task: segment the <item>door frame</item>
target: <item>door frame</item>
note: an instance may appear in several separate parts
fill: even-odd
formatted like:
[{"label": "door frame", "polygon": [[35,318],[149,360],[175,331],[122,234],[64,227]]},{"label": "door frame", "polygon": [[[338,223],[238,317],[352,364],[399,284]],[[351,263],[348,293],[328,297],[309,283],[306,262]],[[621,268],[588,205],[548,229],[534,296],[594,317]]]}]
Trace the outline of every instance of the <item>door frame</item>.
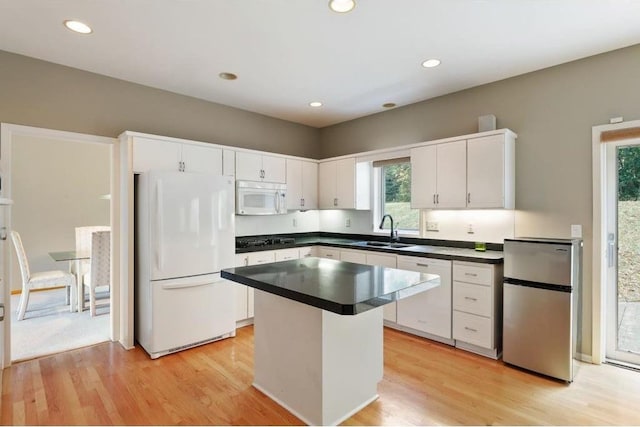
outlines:
[{"label": "door frame", "polygon": [[[120,206],[121,194],[121,158],[120,141],[116,138],[107,137],[14,124],[0,123],[0,169],[3,173],[2,178],[2,186],[4,197],[11,198],[12,193],[11,178],[11,159],[13,136],[21,136],[38,137],[84,143],[98,143],[111,145],[111,156],[110,178],[111,200],[110,212],[112,232],[111,276],[113,280],[110,294],[111,314],[110,337],[112,341],[122,341],[121,326],[123,321],[128,322],[127,318],[123,318],[123,311],[120,306],[121,296],[120,264],[121,228],[121,211]],[[0,357],[0,369],[11,365],[11,319],[7,314],[3,323],[4,341],[1,346],[4,350]],[[11,268],[7,268],[0,275],[5,284],[4,297],[6,307],[5,312],[10,314],[11,274]],[[4,266],[11,266],[12,251],[7,249],[3,255]],[[11,210],[7,209],[5,217],[7,229],[11,229]]]},{"label": "door frame", "polygon": [[607,167],[606,144],[601,143],[601,134],[607,131],[618,130],[636,127],[640,127],[640,120],[593,126],[592,133],[593,207],[593,240],[592,263],[592,362],[598,364],[604,363],[606,356],[606,304],[608,273],[607,260],[607,222],[608,217],[607,210]]}]

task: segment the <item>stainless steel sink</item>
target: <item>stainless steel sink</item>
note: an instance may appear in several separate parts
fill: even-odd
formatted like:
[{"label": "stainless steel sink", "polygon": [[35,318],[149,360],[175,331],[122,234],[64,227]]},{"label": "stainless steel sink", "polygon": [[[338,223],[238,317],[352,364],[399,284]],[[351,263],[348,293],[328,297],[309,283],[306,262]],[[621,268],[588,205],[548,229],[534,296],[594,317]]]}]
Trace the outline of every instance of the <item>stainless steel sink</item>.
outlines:
[{"label": "stainless steel sink", "polygon": [[392,249],[404,248],[408,247],[415,246],[414,244],[396,243],[383,242],[379,241],[367,241],[365,242],[360,242],[356,243],[357,245],[364,246],[384,248],[394,248]]}]

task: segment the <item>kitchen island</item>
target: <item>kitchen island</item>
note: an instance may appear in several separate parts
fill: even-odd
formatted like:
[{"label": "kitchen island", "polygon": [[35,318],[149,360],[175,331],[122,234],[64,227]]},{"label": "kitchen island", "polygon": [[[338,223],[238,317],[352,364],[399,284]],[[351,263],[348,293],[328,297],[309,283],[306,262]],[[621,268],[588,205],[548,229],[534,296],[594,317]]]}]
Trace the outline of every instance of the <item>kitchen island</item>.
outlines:
[{"label": "kitchen island", "polygon": [[256,289],[254,304],[254,386],[308,424],[317,425],[335,425],[349,417],[377,398],[377,385],[383,373],[383,305],[429,289],[439,285],[439,276],[378,266],[371,266],[317,258],[307,258],[276,263],[234,268],[223,270],[220,276]]}]

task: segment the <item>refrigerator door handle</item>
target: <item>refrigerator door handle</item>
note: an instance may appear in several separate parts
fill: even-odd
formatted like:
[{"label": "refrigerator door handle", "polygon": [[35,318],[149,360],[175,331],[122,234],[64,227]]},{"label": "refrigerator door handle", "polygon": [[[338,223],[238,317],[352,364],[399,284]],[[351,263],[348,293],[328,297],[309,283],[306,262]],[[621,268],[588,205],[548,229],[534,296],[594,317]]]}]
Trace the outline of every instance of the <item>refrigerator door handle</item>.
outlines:
[{"label": "refrigerator door handle", "polygon": [[162,183],[159,179],[156,183],[156,243],[155,247],[156,263],[158,270],[162,270],[163,262],[163,202],[163,198]]},{"label": "refrigerator door handle", "polygon": [[215,281],[206,281],[202,282],[191,283],[173,284],[164,284],[162,285],[162,289],[169,290],[175,289],[179,289],[192,288],[205,286],[212,285],[216,283]]}]

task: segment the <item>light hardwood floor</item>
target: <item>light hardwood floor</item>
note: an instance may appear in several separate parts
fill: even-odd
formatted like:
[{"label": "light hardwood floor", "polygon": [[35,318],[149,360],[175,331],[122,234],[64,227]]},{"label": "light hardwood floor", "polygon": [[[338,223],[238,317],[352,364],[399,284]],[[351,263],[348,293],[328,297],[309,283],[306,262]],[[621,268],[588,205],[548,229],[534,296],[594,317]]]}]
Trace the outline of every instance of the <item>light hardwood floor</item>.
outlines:
[{"label": "light hardwood floor", "polygon": [[[5,425],[28,424],[102,425],[115,424],[138,425],[142,424],[165,425],[169,424],[280,425],[300,424],[299,420],[251,386],[253,367],[253,328],[247,327],[238,330],[237,337],[182,352],[152,361],[140,347],[128,352],[112,342],[16,364],[3,372],[0,422]],[[507,366],[502,363],[393,330],[385,329],[385,373],[379,388],[380,398],[344,423],[350,425],[470,425],[508,424],[513,425],[577,425],[640,424],[640,373],[606,365],[582,364],[574,383],[569,385]]]}]

